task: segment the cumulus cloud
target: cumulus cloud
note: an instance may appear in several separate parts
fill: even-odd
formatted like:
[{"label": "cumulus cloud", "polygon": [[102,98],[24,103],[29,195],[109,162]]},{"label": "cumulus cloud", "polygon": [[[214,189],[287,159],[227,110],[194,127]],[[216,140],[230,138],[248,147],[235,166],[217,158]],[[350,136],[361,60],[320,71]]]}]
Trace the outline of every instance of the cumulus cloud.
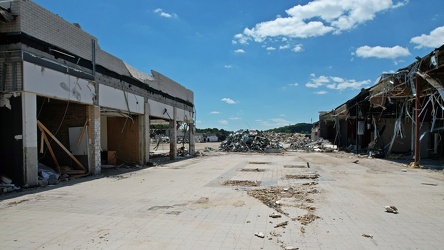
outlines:
[{"label": "cumulus cloud", "polygon": [[299,44],[295,45],[295,46],[292,50],[292,51],[297,52],[301,52],[302,50],[302,44]]},{"label": "cumulus cloud", "polygon": [[220,114],[220,112],[218,111],[214,111],[210,112],[210,114]]},{"label": "cumulus cloud", "polygon": [[316,78],[315,75],[311,74],[312,78],[307,84],[306,82],[306,87],[313,88],[317,88],[324,85],[325,83],[329,83],[329,81],[328,77],[324,76],[321,76]]},{"label": "cumulus cloud", "polygon": [[290,83],[292,84],[288,84],[288,86],[295,87],[299,85],[299,83]]},{"label": "cumulus cloud", "polygon": [[418,45],[414,47],[418,49],[425,47],[432,48],[437,48],[443,45],[444,43],[444,26],[442,26],[437,28],[432,31],[428,35],[424,34],[411,38],[410,43],[414,43]]},{"label": "cumulus cloud", "polygon": [[160,8],[158,8],[153,11],[153,12],[159,15],[160,16],[167,18],[170,18],[174,16],[174,17],[178,16],[176,14],[172,14],[165,12]]},{"label": "cumulus cloud", "polygon": [[238,49],[233,51],[236,53],[244,53],[246,52],[242,49]]},{"label": "cumulus cloud", "polygon": [[266,50],[272,51],[276,50],[276,48],[269,46],[271,47],[267,47]]},{"label": "cumulus cloud", "polygon": [[374,57],[384,59],[394,59],[399,57],[408,56],[410,55],[409,49],[398,46],[390,47],[384,47],[378,46],[374,47],[366,46],[362,46],[357,49],[354,53],[356,56],[364,58]]},{"label": "cumulus cloud", "polygon": [[287,126],[292,123],[291,122],[286,120],[282,118],[270,118],[272,119],[262,120],[255,120],[258,122],[264,127],[271,128],[281,127],[283,126]]},{"label": "cumulus cloud", "polygon": [[[329,89],[340,90],[340,91],[348,89],[360,89],[371,82],[370,80],[357,81],[353,79],[348,80],[340,77],[334,76],[321,76],[317,77],[313,74],[311,74],[312,79],[307,83],[306,82],[306,87],[313,88],[325,87]],[[328,92],[324,91],[317,91],[319,92],[315,92],[315,94],[325,94]]]},{"label": "cumulus cloud", "polygon": [[230,65],[224,65],[225,68],[232,68],[234,66]]},{"label": "cumulus cloud", "polygon": [[226,125],[230,123],[226,120],[219,120],[218,122],[223,125]]},{"label": "cumulus cloud", "polygon": [[323,95],[329,93],[326,91],[316,91],[318,92],[313,92],[318,95]]},{"label": "cumulus cloud", "polygon": [[245,28],[243,32],[234,36],[234,39],[241,43],[247,43],[251,40],[262,43],[265,39],[275,37],[304,38],[322,36],[330,33],[339,34],[343,31],[350,30],[366,22],[374,19],[377,13],[386,10],[400,7],[406,4],[408,0],[403,1],[381,0],[338,0],[334,1],[328,0],[315,0],[303,5],[297,5],[285,11],[287,15],[286,17],[278,16],[273,20],[262,22],[257,24],[251,28]]},{"label": "cumulus cloud", "polygon": [[222,98],[221,101],[226,102],[228,104],[236,104],[236,101],[235,101],[230,98]]},{"label": "cumulus cloud", "polygon": [[279,48],[280,50],[285,49],[289,49],[290,48],[290,44],[286,44],[286,45],[279,46]]}]

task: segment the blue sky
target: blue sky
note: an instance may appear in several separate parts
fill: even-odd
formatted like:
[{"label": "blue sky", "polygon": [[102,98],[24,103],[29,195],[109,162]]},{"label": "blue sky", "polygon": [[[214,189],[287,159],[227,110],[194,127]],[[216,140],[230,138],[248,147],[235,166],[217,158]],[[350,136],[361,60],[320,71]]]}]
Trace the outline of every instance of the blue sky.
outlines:
[{"label": "blue sky", "polygon": [[249,1],[229,0],[222,1],[208,0],[160,0],[138,1],[34,0],[39,4],[70,22],[79,23],[84,30],[96,37],[101,48],[140,70],[147,73],[153,70],[160,72],[194,92],[197,128],[220,128],[228,130],[249,129],[264,130],[304,122],[310,123],[318,120],[319,111],[330,111],[359,93],[360,89],[370,87],[381,73],[393,72],[414,62],[416,56],[422,57],[444,43],[444,2],[440,0],[319,0],[315,1],[289,0],[254,0]]}]

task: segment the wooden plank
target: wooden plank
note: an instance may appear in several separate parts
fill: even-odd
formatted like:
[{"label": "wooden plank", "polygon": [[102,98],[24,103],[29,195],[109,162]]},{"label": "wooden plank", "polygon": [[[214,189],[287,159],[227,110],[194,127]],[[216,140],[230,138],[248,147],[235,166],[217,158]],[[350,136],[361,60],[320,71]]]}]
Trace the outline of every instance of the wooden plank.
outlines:
[{"label": "wooden plank", "polygon": [[44,152],[44,131],[41,131],[41,136],[40,149],[40,153],[43,154]]},{"label": "wooden plank", "polygon": [[88,123],[88,118],[85,122],[84,126],[82,128],[81,132],[77,141],[77,146],[79,146],[83,137],[83,136],[85,132],[86,127]]},{"label": "wooden plank", "polygon": [[38,120],[37,119],[37,123],[40,129],[42,129],[58,144],[78,165],[79,166],[84,170],[85,170],[85,168],[82,163],[79,162],[76,157],[74,157],[70,151],[66,149],[66,148],[51,132]]},{"label": "wooden plank", "polygon": [[57,159],[53,151],[49,141],[47,137],[46,138],[46,134],[42,131],[42,136],[47,146],[48,150],[50,153],[56,166],[57,170],[57,171],[60,175],[61,171],[61,170]]}]

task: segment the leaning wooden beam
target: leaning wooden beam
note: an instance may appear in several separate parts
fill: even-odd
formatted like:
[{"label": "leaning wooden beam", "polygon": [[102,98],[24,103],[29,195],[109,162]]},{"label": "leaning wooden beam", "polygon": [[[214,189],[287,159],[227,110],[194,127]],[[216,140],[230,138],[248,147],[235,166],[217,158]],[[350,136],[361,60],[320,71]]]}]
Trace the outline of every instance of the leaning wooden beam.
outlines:
[{"label": "leaning wooden beam", "polygon": [[77,146],[79,146],[83,137],[83,136],[85,132],[86,127],[88,123],[88,118],[85,122],[84,126],[83,126],[79,137],[77,141]]},{"label": "leaning wooden beam", "polygon": [[38,119],[37,122],[39,128],[44,130],[61,148],[84,170],[85,170],[85,168],[82,163],[79,162],[70,151],[66,149],[66,147],[50,132]]},{"label": "leaning wooden beam", "polygon": [[61,170],[59,164],[55,155],[53,151],[49,141],[47,137],[46,136],[45,132],[42,130],[41,129],[42,135],[42,137],[47,146],[48,149],[51,155],[56,166],[57,170],[58,173],[61,174]]}]

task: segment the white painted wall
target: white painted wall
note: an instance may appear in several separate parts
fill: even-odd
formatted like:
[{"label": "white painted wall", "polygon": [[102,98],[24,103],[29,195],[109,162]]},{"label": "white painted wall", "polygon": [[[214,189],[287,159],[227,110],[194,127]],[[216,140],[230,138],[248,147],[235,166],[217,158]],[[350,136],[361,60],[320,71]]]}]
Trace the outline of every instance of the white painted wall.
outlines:
[{"label": "white painted wall", "polygon": [[[159,118],[163,118],[167,120],[173,119],[173,112],[174,108],[172,106],[152,100],[148,100],[148,102],[150,109],[150,116],[153,116]],[[178,121],[182,121],[191,122],[193,118],[193,113],[179,108],[176,108],[176,120]]]},{"label": "white painted wall", "polygon": [[23,75],[24,81],[23,83],[24,91],[56,99],[73,101],[86,104],[93,104],[93,101],[95,93],[95,87],[87,80],[76,77],[34,64],[24,61],[23,64]]},{"label": "white painted wall", "polygon": [[106,85],[100,84],[99,89],[99,106],[111,108],[124,111],[128,111],[128,107],[131,113],[144,114],[144,97],[131,93],[126,92],[122,90],[111,87]]}]

